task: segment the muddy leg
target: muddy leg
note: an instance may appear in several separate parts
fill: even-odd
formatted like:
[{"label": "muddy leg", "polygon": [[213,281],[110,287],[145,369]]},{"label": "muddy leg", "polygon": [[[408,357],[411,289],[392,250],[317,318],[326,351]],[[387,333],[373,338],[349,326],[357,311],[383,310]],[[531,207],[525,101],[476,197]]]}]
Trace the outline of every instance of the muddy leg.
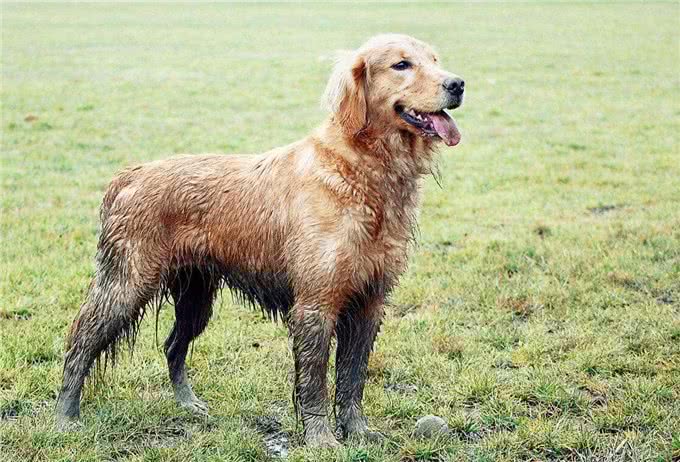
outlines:
[{"label": "muddy leg", "polygon": [[367,376],[367,370],[369,355],[379,329],[383,312],[381,306],[345,312],[338,320],[336,328],[337,343],[336,364],[336,402],[337,428],[342,437],[347,438],[353,435],[362,436],[372,440],[380,439],[381,435],[376,432],[369,432],[367,420],[363,413],[362,404],[364,387]]},{"label": "muddy leg", "polygon": [[197,271],[181,273],[171,289],[175,305],[176,320],[172,330],[165,343],[165,351],[168,364],[170,379],[172,383],[176,401],[180,406],[197,415],[208,415],[208,406],[195,396],[187,377],[185,361],[190,343],[204,331],[212,314],[212,307],[218,287]]},{"label": "muddy leg", "polygon": [[56,411],[57,429],[66,430],[79,418],[81,394],[84,382],[95,360],[107,349],[115,356],[115,343],[127,334],[134,331],[134,325],[140,319],[149,298],[141,295],[142,291],[129,291],[125,285],[109,280],[103,283],[104,277],[96,276],[91,286],[86,300],[72,326],[69,335],[63,373],[63,385],[57,400]]},{"label": "muddy leg", "polygon": [[295,367],[295,379],[294,400],[296,411],[301,418],[303,425],[306,445],[313,447],[338,447],[339,444],[330,428],[328,421],[328,411],[327,372],[331,340],[334,327],[334,322],[326,316],[318,306],[310,306],[296,305],[290,315],[288,322],[290,334],[292,338]]}]

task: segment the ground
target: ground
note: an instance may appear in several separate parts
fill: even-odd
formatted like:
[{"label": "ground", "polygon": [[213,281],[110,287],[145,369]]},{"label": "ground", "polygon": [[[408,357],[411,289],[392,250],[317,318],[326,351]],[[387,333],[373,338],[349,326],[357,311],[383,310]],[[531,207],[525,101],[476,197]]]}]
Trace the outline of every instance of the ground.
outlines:
[{"label": "ground", "polygon": [[[629,4],[199,5],[25,5],[2,3],[2,225],[0,305],[0,460],[265,460],[285,435],[289,461],[361,461],[668,460],[680,458],[680,113],[678,4]],[[464,137],[462,145],[440,151],[441,180],[427,179],[419,239],[409,271],[391,300],[387,319],[371,362],[365,404],[372,425],[389,437],[383,446],[357,442],[335,452],[315,452],[301,446],[290,398],[289,354],[285,328],[234,302],[225,291],[209,330],[195,345],[189,366],[197,394],[208,402],[212,415],[208,420],[194,419],[174,405],[152,315],[146,318],[134,356],[125,356],[85,392],[82,431],[64,434],[53,432],[53,407],[60,382],[65,334],[80,305],[92,271],[98,224],[98,206],[107,182],[121,167],[182,152],[259,152],[300,138],[325,117],[318,104],[334,50],[355,47],[372,34],[387,31],[406,32],[436,45],[445,67],[465,77],[468,97],[456,117]],[[451,437],[425,442],[412,437],[415,421],[427,413],[443,417],[452,429]],[[159,314],[159,343],[172,324],[171,308]]]}]

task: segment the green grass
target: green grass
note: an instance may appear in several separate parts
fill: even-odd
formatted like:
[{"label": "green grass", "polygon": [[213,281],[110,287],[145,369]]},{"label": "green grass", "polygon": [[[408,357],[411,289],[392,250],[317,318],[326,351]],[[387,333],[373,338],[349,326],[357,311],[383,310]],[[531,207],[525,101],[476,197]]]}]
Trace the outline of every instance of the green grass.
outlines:
[{"label": "green grass", "polygon": [[[678,4],[252,5],[19,5],[2,3],[2,225],[0,307],[0,460],[261,460],[268,457],[255,423],[262,416],[276,417],[291,436],[290,461],[360,461],[669,460],[680,457],[680,70]],[[302,447],[291,406],[286,331],[224,296],[206,335],[196,343],[190,363],[195,390],[212,406],[209,421],[194,420],[174,406],[162,355],[154,342],[154,319],[146,319],[134,357],[125,356],[97,387],[88,387],[83,403],[84,430],[69,434],[53,433],[52,410],[60,381],[65,331],[77,311],[92,272],[98,225],[97,208],[108,180],[123,166],[183,152],[259,152],[300,138],[324,118],[318,104],[333,50],[357,46],[371,34],[388,31],[408,32],[436,45],[447,68],[465,77],[469,94],[457,117],[465,143],[441,152],[442,187],[428,178],[421,219],[421,238],[410,268],[394,297],[372,361],[364,406],[374,427],[390,435],[387,445],[351,445],[339,451],[317,454]],[[429,413],[445,418],[454,432],[450,439],[418,441],[411,436],[415,420]],[[160,315],[160,333],[168,332],[173,317],[167,308]]]}]

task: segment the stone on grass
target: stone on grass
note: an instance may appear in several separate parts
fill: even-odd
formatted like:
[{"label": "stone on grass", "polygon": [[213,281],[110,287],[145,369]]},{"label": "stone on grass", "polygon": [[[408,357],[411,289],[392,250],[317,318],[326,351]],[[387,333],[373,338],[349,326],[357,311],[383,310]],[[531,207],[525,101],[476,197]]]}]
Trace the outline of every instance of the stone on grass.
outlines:
[{"label": "stone on grass", "polygon": [[446,422],[440,417],[432,415],[428,415],[420,418],[416,423],[414,435],[419,438],[435,438],[449,435],[450,431]]}]

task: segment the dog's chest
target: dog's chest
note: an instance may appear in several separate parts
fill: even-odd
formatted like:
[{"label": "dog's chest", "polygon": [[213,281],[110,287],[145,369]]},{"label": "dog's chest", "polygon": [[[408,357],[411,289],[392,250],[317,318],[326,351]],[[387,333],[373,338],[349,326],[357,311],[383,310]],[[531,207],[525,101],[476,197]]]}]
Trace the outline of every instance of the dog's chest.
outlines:
[{"label": "dog's chest", "polygon": [[355,194],[351,205],[347,210],[348,218],[345,222],[344,234],[353,248],[357,264],[369,267],[370,272],[398,277],[406,268],[409,244],[413,240],[416,224],[419,195],[419,184],[417,179],[407,180],[397,177],[383,176],[380,181],[366,182],[364,188]]}]

